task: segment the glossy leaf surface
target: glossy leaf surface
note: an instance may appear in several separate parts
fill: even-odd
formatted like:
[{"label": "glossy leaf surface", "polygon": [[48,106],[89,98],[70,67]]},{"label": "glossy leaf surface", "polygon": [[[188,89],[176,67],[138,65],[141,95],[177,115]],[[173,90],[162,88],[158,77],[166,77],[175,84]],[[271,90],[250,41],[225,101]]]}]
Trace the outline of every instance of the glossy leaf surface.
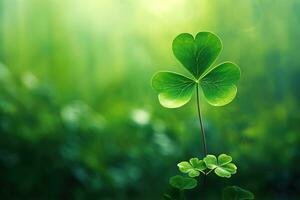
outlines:
[{"label": "glossy leaf surface", "polygon": [[178,163],[178,167],[181,172],[186,173],[191,177],[196,177],[200,175],[200,172],[204,173],[204,170],[207,168],[203,160],[199,160],[198,158],[191,158],[189,162],[185,161]]},{"label": "glossy leaf surface", "polygon": [[200,84],[203,90],[205,96],[207,100],[211,105],[218,106],[222,106],[227,104],[231,102],[235,97],[237,92],[237,88],[236,84],[240,77],[240,70],[236,64],[230,62],[226,62],[219,65],[213,69],[200,80]]},{"label": "glossy leaf surface", "polygon": [[159,73],[155,74],[152,80],[152,85],[155,90],[159,93],[158,97],[160,102],[162,106],[169,108],[176,108],[181,106],[187,103],[191,98],[196,85],[196,82],[182,75],[176,73],[170,72],[157,72]]},{"label": "glossy leaf surface", "polygon": [[203,159],[208,169],[214,170],[215,174],[221,177],[223,177],[230,178],[232,174],[235,174],[237,170],[237,166],[236,168],[235,164],[231,163],[232,159],[231,157],[225,154],[222,154],[218,156],[218,160],[215,155],[208,155]]},{"label": "glossy leaf surface", "polygon": [[184,33],[177,36],[174,40],[172,46],[173,52],[176,57],[191,74],[197,79],[201,78],[200,77],[212,64],[215,61],[222,49],[222,44],[219,38],[215,34],[208,32],[199,32],[195,38],[189,33]]}]

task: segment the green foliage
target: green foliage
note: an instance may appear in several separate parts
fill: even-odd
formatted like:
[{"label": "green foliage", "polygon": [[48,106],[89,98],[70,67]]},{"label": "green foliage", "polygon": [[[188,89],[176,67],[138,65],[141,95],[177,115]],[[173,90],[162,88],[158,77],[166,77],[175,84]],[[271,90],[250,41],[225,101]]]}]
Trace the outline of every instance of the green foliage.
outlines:
[{"label": "green foliage", "polygon": [[[157,69],[185,72],[168,48],[177,34],[184,29],[194,33],[203,27],[218,34],[222,40],[224,48],[215,64],[228,60],[236,62],[241,68],[243,77],[238,86],[238,97],[230,106],[220,109],[204,107],[206,129],[210,153],[227,151],[238,165],[238,176],[234,174],[234,184],[251,188],[259,199],[300,199],[300,194],[297,189],[300,184],[299,171],[300,125],[300,91],[300,62],[298,58],[300,42],[300,2],[296,0],[286,1],[226,1],[222,0],[210,1],[141,1],[131,4],[108,0],[94,1],[62,1],[45,0],[41,1],[1,0],[0,5],[1,30],[0,61],[7,69],[0,68],[0,152],[1,190],[0,199],[120,199],[124,200],[141,199],[158,199],[167,188],[169,176],[178,172],[176,164],[199,154],[199,131],[193,114],[196,105],[189,105],[184,109],[177,109],[167,112],[160,106],[148,81]],[[219,200],[219,190],[227,180],[213,181],[208,177],[205,194],[213,199]],[[134,120],[132,114],[135,109],[144,110],[149,117],[149,121],[143,125]],[[200,199],[201,187],[199,182],[199,187],[187,192],[188,199]],[[89,107],[88,113],[76,105],[78,101]],[[36,82],[28,73],[36,76]]]},{"label": "green foliage", "polygon": [[207,101],[212,105],[216,106],[220,106],[225,105],[229,103],[235,98],[237,91],[237,89],[236,84],[240,77],[240,71],[238,66],[233,63],[229,62],[226,62],[219,65],[210,71],[200,82],[200,84],[202,88]]},{"label": "green foliage", "polygon": [[163,197],[163,199],[168,200],[172,200],[173,199],[171,195],[167,194],[164,194]]},{"label": "green foliage", "polygon": [[186,33],[181,34],[174,39],[172,47],[173,47],[173,52],[176,57],[188,71],[192,74],[193,78],[192,79],[176,73],[170,72],[159,72],[152,78],[152,86],[159,94],[159,100],[162,106],[169,108],[176,108],[184,105],[191,99],[194,88],[200,85],[207,100],[212,106],[222,106],[231,102],[234,98],[236,96],[237,90],[236,84],[240,77],[240,70],[238,66],[230,62],[226,62],[214,67],[211,65],[215,61],[222,49],[222,44],[219,38],[215,34],[208,32],[199,32],[195,38],[190,34]]},{"label": "green foliage", "polygon": [[225,154],[222,154],[218,156],[218,160],[215,155],[208,155],[203,159],[208,169],[213,170],[214,170],[215,174],[221,177],[223,177],[230,178],[232,174],[235,174],[237,170],[237,168],[235,164],[231,163],[232,162],[232,158],[229,156]]},{"label": "green foliage", "polygon": [[212,33],[208,32],[199,32],[195,38],[189,33],[183,33],[177,36],[174,40],[172,46],[173,52],[176,57],[189,72],[193,75],[195,79],[198,79],[206,73],[209,69],[220,53],[222,49],[222,45],[221,41],[217,36]]},{"label": "green foliage", "polygon": [[[236,94],[237,90],[236,84],[240,77],[240,71],[238,66],[230,62],[226,62],[212,68],[212,63],[215,61],[222,49],[222,44],[220,39],[212,33],[208,32],[199,32],[195,38],[191,35],[187,33],[181,34],[174,39],[172,47],[174,55],[189,72],[193,75],[193,79],[184,76],[173,72],[158,72],[152,79],[152,87],[159,93],[158,97],[162,106],[169,108],[177,108],[187,103],[191,99],[195,86],[198,94],[198,88],[200,85],[207,100],[211,105],[218,106],[226,105],[233,100]],[[231,162],[232,158],[226,154],[222,154],[217,157],[213,155],[207,155],[202,161],[197,158],[192,158],[188,161],[183,161],[177,164],[178,167],[181,172],[187,174],[190,178],[177,175],[172,177],[169,182],[172,186],[181,190],[194,188],[197,184],[197,180],[192,178],[202,174],[207,175],[213,171],[219,176],[229,178],[236,173],[237,167]],[[200,104],[198,96],[197,97],[198,111],[202,135],[205,140],[203,126],[201,121]],[[207,142],[203,141],[203,146]]]},{"label": "green foliage", "polygon": [[195,177],[200,175],[200,172],[205,175],[209,175],[211,171],[214,171],[218,176],[223,177],[230,178],[232,174],[236,173],[237,169],[236,165],[232,163],[232,157],[229,156],[225,154],[220,154],[217,159],[215,155],[208,155],[202,160],[201,160],[197,158],[192,158],[188,161],[190,162],[184,161],[183,161],[177,164],[177,165],[179,169],[182,173],[186,173],[191,177]]},{"label": "green foliage", "polygon": [[171,177],[169,180],[170,185],[171,185],[176,188],[180,190],[192,189],[196,187],[197,185],[197,180],[193,178],[185,177],[184,177],[180,175],[178,175]]},{"label": "green foliage", "polygon": [[191,158],[189,161],[189,162],[184,161],[177,164],[178,167],[181,172],[186,173],[191,177],[195,177],[200,175],[200,172],[204,174],[205,174],[204,170],[207,168],[203,160],[199,160],[198,158]]},{"label": "green foliage", "polygon": [[179,107],[185,104],[191,99],[196,83],[192,80],[182,75],[176,73],[170,72],[160,72],[153,76],[152,83],[153,87],[159,92],[159,96],[158,97],[160,102],[164,107],[173,108]]},{"label": "green foliage", "polygon": [[228,186],[224,188],[222,192],[222,200],[249,200],[254,199],[254,194],[249,191],[237,186]]},{"label": "green foliage", "polygon": [[[230,178],[232,174],[236,174],[237,168],[232,162],[232,157],[225,154],[219,154],[218,158],[214,155],[207,155],[202,161],[198,158],[191,158],[189,162],[183,161],[177,164],[179,171],[187,175],[192,178],[185,177],[178,175],[171,177],[169,182],[172,186],[181,190],[194,188],[197,184],[197,179],[193,179],[201,174],[205,175],[205,176],[209,174],[213,171],[220,177]],[[229,186],[224,188],[222,192],[222,200],[243,200],[254,199],[254,195],[250,192],[237,186]],[[172,197],[169,195],[165,195],[165,200]]]}]

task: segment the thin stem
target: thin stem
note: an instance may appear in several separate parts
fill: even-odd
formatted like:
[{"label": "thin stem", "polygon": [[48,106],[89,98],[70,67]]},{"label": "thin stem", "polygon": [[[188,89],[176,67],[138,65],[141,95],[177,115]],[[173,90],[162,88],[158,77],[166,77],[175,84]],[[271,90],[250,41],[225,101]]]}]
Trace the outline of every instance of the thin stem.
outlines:
[{"label": "thin stem", "polygon": [[180,200],[186,200],[184,192],[184,190],[180,190]]},{"label": "thin stem", "polygon": [[197,84],[196,88],[197,102],[197,106],[198,114],[199,122],[201,130],[202,139],[203,149],[204,156],[205,158],[208,153],[207,150],[206,137],[204,128],[203,121],[201,113],[200,104],[199,89],[199,84]]},{"label": "thin stem", "polygon": [[206,175],[207,175],[211,173],[214,169],[212,169],[205,174]]},{"label": "thin stem", "polygon": [[[197,102],[197,106],[199,122],[201,130],[202,139],[203,149],[204,157],[206,157],[208,152],[207,151],[206,137],[204,128],[203,121],[201,113],[200,104],[199,85],[197,82],[196,90]],[[203,199],[205,199],[205,193],[206,177],[206,173],[205,176],[203,178],[203,191],[202,196],[203,194]]]}]

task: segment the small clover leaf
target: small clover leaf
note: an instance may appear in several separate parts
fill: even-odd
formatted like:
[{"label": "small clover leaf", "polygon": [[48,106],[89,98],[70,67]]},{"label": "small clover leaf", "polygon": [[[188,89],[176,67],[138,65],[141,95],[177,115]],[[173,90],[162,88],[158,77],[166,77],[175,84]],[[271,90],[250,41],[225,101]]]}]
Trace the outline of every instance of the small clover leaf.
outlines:
[{"label": "small clover leaf", "polygon": [[171,177],[169,180],[169,184],[174,187],[180,190],[188,189],[192,189],[196,187],[197,185],[197,180],[193,178],[185,177],[184,177],[180,175],[178,175]]},{"label": "small clover leaf", "polygon": [[152,78],[152,86],[159,94],[159,101],[163,107],[174,108],[180,107],[187,103],[191,99],[194,89],[199,86],[201,87],[208,103],[214,106],[222,106],[231,102],[235,97],[237,92],[237,88],[236,84],[240,77],[240,70],[238,66],[230,62],[225,62],[214,67],[212,64],[216,60],[222,49],[222,43],[218,36],[209,32],[199,32],[195,38],[190,34],[186,33],[181,34],[176,37],[173,42],[172,47],[174,55],[180,62],[192,75],[193,79],[183,76],[183,75],[171,72],[159,72]]},{"label": "small clover leaf", "polygon": [[221,177],[223,177],[230,178],[232,174],[235,174],[237,170],[237,168],[235,164],[231,163],[232,162],[232,158],[229,156],[225,154],[222,154],[218,156],[218,160],[215,155],[208,155],[203,159],[208,169],[212,170],[210,171],[214,170],[215,174],[216,174]]},{"label": "small clover leaf", "polygon": [[254,194],[249,191],[244,189],[237,186],[227,186],[229,187],[225,187],[222,192],[222,200],[250,200],[254,199]]},{"label": "small clover leaf", "polygon": [[192,158],[188,161],[190,162],[184,161],[177,164],[178,167],[181,172],[186,173],[191,177],[196,177],[200,175],[200,171],[201,172],[204,174],[205,174],[204,170],[207,168],[203,160],[199,160],[198,158]]}]

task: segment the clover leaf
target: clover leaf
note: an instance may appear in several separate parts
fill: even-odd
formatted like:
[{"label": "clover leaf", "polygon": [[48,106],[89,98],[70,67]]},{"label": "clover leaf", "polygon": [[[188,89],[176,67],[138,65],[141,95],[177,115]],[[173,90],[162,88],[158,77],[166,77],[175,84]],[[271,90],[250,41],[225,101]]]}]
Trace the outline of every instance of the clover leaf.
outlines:
[{"label": "clover leaf", "polygon": [[204,170],[207,168],[203,160],[199,160],[198,158],[192,158],[188,161],[190,162],[184,161],[177,164],[178,167],[181,172],[186,173],[191,177],[196,177],[200,175],[200,171],[201,172],[204,174],[205,174]]},{"label": "clover leaf", "polygon": [[172,46],[173,52],[176,57],[191,74],[198,80],[202,74],[208,69],[218,56],[222,49],[222,44],[219,38],[215,35],[209,32],[201,32],[196,35],[195,39],[191,34],[185,33],[181,34],[176,37],[173,42]]},{"label": "clover leaf", "polygon": [[173,197],[169,194],[164,194],[163,197],[163,199],[168,200],[173,200]]},{"label": "clover leaf", "polygon": [[188,189],[192,189],[196,187],[197,186],[197,182],[194,178],[184,177],[180,175],[178,175],[171,177],[169,180],[170,185],[172,185],[174,187],[179,189],[180,190]]},{"label": "clover leaf", "polygon": [[225,154],[222,154],[218,156],[218,160],[215,155],[208,155],[203,159],[208,169],[215,172],[218,176],[223,177],[230,178],[232,174],[235,174],[237,170],[237,168],[235,164],[231,163],[232,162],[232,158],[229,156]]},{"label": "clover leaf", "polygon": [[237,88],[236,84],[240,77],[240,70],[238,66],[231,62],[225,62],[214,67],[212,64],[216,60],[222,49],[222,44],[220,39],[215,34],[208,32],[199,32],[195,38],[190,34],[186,33],[181,34],[176,37],[173,42],[172,47],[174,55],[180,62],[191,74],[194,78],[189,78],[180,74],[169,72],[159,72],[152,78],[152,86],[159,94],[159,100],[162,106],[169,108],[176,108],[184,105],[191,99],[194,89],[199,86],[202,88],[204,95],[209,103],[214,106],[222,106],[231,102],[237,94]]},{"label": "clover leaf", "polygon": [[170,72],[160,72],[155,75],[154,76],[152,80],[152,85],[159,93],[158,97],[161,104],[165,107],[170,108],[174,108],[179,107],[185,104],[191,99],[196,83],[192,80],[182,75],[176,73]]},{"label": "clover leaf", "polygon": [[227,186],[229,187],[225,187],[222,192],[222,200],[250,200],[254,199],[254,194],[249,191],[244,189],[237,186]]}]

